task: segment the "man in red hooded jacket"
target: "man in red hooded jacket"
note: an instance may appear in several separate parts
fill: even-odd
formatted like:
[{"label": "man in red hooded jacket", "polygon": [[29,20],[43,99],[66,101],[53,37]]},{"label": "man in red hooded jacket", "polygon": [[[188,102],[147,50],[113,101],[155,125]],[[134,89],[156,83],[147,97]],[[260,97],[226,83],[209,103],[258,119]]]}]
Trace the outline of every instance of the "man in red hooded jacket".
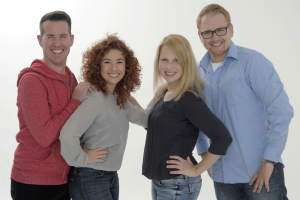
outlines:
[{"label": "man in red hooded jacket", "polygon": [[39,43],[43,50],[43,60],[34,60],[29,68],[23,69],[19,74],[17,83],[18,89],[18,95],[17,100],[19,124],[20,130],[16,136],[16,139],[19,144],[15,152],[11,176],[11,195],[14,200],[50,200],[54,199],[58,200],[71,199],[68,192],[67,177],[70,168],[63,158],[60,153],[60,142],[58,138],[61,129],[67,120],[80,104],[86,92],[90,86],[90,83],[82,83],[78,84],[74,75],[66,65],[68,55],[74,39],[74,35],[71,35],[71,19],[67,13],[60,11],[56,11],[45,14],[40,21],[40,35],[37,36]]}]

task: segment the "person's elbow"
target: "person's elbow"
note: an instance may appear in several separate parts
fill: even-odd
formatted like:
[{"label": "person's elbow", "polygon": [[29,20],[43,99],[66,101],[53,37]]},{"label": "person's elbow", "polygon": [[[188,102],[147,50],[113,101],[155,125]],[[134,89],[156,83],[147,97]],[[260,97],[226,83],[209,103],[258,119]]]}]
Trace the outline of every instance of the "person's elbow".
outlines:
[{"label": "person's elbow", "polygon": [[231,134],[230,135],[229,131],[226,131],[223,138],[223,142],[225,143],[228,148],[233,141]]}]

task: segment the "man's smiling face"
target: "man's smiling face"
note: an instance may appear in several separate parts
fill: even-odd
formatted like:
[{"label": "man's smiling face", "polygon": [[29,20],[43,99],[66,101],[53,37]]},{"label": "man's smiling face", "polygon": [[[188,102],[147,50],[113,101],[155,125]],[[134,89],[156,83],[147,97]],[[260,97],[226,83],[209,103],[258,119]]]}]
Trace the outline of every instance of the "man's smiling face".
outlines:
[{"label": "man's smiling face", "polygon": [[74,35],[69,35],[69,30],[68,23],[65,21],[45,21],[43,24],[44,33],[41,37],[39,34],[38,38],[40,46],[43,48],[43,53],[44,55],[43,62],[50,67],[52,66],[57,67],[66,67],[67,57],[70,51],[70,48],[73,44]]},{"label": "man's smiling face", "polygon": [[[218,36],[214,33],[212,38],[208,39],[204,39],[201,35],[202,34],[198,33],[201,41],[206,49],[209,51],[212,59],[212,62],[216,63],[218,62],[222,62],[225,58],[227,51],[230,46],[231,42],[231,38],[233,35],[233,27],[231,23],[230,25],[227,29],[227,34],[222,36]],[[205,15],[204,15],[201,20],[201,26],[199,31],[201,32],[210,31],[214,31],[217,29],[226,27],[230,23],[228,22],[227,22],[224,15],[220,13],[210,13]]]}]

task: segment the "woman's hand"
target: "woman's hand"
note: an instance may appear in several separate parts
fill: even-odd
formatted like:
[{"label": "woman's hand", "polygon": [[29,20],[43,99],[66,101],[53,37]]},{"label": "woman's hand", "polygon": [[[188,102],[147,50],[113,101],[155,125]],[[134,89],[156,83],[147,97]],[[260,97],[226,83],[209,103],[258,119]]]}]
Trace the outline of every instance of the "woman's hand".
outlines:
[{"label": "woman's hand", "polygon": [[100,158],[104,158],[107,157],[108,151],[104,149],[108,149],[107,148],[103,148],[89,149],[86,148],[85,143],[83,146],[83,152],[84,150],[86,154],[87,152],[88,157],[88,161],[87,165],[88,164],[99,162],[102,163],[106,161]]},{"label": "woman's hand", "polygon": [[209,169],[220,157],[220,155],[216,155],[209,152],[208,151],[204,157],[203,157],[202,161],[197,164],[198,165],[193,165],[190,160],[189,157],[185,160],[182,158],[178,156],[170,156],[170,158],[175,159],[177,160],[168,160],[167,163],[170,164],[174,164],[172,165],[167,165],[167,168],[171,168],[178,169],[178,171],[172,171],[169,173],[174,174],[180,174],[185,175],[191,177],[195,177],[201,175],[204,171]]},{"label": "woman's hand", "polygon": [[172,174],[180,174],[185,175],[189,177],[196,177],[200,175],[197,173],[197,169],[195,164],[194,166],[189,157],[187,157],[187,160],[184,159],[179,156],[170,156],[170,158],[175,159],[177,160],[169,160],[166,162],[170,165],[167,165],[167,168],[179,169],[178,170],[169,172]]}]

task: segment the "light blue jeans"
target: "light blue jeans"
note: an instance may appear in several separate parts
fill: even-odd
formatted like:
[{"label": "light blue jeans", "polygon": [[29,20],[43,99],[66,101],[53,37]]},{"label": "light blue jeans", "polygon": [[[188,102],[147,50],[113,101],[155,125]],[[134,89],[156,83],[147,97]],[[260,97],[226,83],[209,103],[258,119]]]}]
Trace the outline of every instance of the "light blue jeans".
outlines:
[{"label": "light blue jeans", "polygon": [[202,181],[201,176],[195,177],[193,178],[182,175],[179,175],[179,176],[173,179],[163,180],[157,180],[153,179],[152,182],[152,200],[195,200],[198,198],[200,191],[202,183]]},{"label": "light blue jeans", "polygon": [[283,165],[280,163],[276,163],[273,170],[272,174],[269,180],[269,186],[270,190],[268,193],[265,187],[264,185],[260,193],[254,193],[253,191],[256,181],[250,186],[249,183],[245,183],[227,184],[222,183],[214,182],[215,191],[217,199],[220,200],[288,200],[287,195],[287,190],[285,186],[283,169]]}]

